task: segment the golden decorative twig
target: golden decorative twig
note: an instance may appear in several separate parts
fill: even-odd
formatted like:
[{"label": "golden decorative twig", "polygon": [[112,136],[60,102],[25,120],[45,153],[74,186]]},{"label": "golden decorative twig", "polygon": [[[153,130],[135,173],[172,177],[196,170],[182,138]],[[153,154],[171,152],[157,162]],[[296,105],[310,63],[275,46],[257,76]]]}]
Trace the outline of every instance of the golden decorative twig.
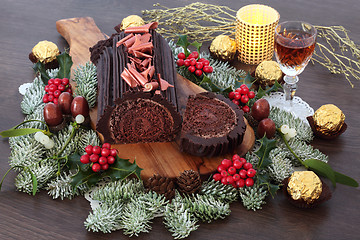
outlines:
[{"label": "golden decorative twig", "polygon": [[[159,22],[158,32],[167,38],[176,39],[180,35],[186,35],[194,41],[204,42],[211,41],[219,34],[235,35],[235,18],[236,11],[228,7],[210,4],[195,2],[184,7],[170,8],[158,4],[154,4],[155,7],[159,7],[161,9],[144,10],[142,12],[146,21],[155,21]],[[325,67],[333,74],[343,74],[353,89],[354,85],[351,80],[352,77],[360,81],[360,46],[354,43],[348,35],[348,31],[342,26],[315,26],[318,31],[318,38],[317,47],[311,60],[314,64],[316,62]]]}]

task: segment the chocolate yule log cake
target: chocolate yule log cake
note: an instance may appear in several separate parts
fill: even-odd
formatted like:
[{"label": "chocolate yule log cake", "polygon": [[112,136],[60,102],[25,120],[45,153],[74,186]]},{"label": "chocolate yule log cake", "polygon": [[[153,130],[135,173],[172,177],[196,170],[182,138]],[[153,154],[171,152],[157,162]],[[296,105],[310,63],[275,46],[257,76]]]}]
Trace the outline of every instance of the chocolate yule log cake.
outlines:
[{"label": "chocolate yule log cake", "polygon": [[177,102],[175,86],[176,72],[172,52],[166,40],[154,30],[158,26],[156,22],[137,27],[130,27],[121,32],[112,35],[109,39],[100,41],[90,49],[92,62],[97,66],[98,90],[97,112],[97,131],[103,135],[105,142],[114,143],[165,142],[174,140],[181,127],[181,117],[177,110]]},{"label": "chocolate yule log cake", "polygon": [[187,153],[198,156],[205,156],[210,157],[225,154],[234,151],[237,146],[242,143],[242,142],[246,127],[243,117],[243,111],[228,99],[221,95],[210,92],[205,92],[189,97],[183,119],[183,123],[180,138],[180,150]]}]

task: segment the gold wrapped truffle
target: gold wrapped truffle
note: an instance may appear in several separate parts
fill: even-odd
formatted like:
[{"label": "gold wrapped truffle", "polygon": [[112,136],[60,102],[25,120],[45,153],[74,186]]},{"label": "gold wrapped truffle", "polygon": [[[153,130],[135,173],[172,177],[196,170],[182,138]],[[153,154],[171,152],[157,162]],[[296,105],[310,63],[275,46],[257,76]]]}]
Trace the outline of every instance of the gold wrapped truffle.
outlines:
[{"label": "gold wrapped truffle", "polygon": [[343,126],[345,121],[345,116],[341,110],[336,106],[332,104],[327,104],[322,106],[317,110],[313,116],[314,123],[316,130],[322,133],[322,134],[329,135],[339,132]]},{"label": "gold wrapped truffle", "polygon": [[209,49],[210,52],[214,57],[224,61],[232,61],[234,58],[236,51],[236,42],[228,36],[224,35],[219,35],[213,40]]},{"label": "gold wrapped truffle", "polygon": [[134,27],[141,26],[145,24],[143,19],[140,16],[136,15],[130,15],[122,20],[122,22],[120,26],[120,31],[122,31],[129,27]]},{"label": "gold wrapped truffle", "polygon": [[262,61],[257,67],[255,71],[255,77],[258,78],[259,82],[262,86],[270,86],[274,85],[275,81],[276,81],[280,82],[282,78],[282,72],[278,63],[274,61]]},{"label": "gold wrapped truffle", "polygon": [[302,199],[304,201],[308,204],[309,204],[313,203],[317,198],[318,200],[322,192],[322,183],[319,177],[312,171],[295,171],[291,176],[289,179],[288,183],[287,190],[289,194],[293,200],[298,200]]},{"label": "gold wrapped truffle", "polygon": [[32,53],[37,60],[45,64],[49,63],[55,60],[56,60],[56,58],[60,53],[58,48],[57,45],[52,42],[44,40],[45,41],[41,41],[33,47],[32,52]]}]

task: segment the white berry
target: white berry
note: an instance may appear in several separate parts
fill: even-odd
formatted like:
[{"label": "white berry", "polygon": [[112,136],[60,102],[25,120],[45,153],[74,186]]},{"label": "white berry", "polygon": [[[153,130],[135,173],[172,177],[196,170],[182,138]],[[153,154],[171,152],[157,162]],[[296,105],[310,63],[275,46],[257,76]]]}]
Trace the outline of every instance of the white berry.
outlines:
[{"label": "white berry", "polygon": [[284,134],[285,134],[289,133],[289,129],[290,129],[288,125],[282,125],[280,129],[280,131]]},{"label": "white berry", "polygon": [[39,142],[43,144],[43,145],[47,144],[50,140],[50,138],[46,135],[44,133],[43,137],[42,135]]},{"label": "white berry", "polygon": [[288,141],[292,138],[288,135],[290,134],[285,134],[284,137],[286,140],[287,141]]},{"label": "white berry", "polygon": [[84,116],[80,114],[78,115],[77,115],[75,119],[76,123],[80,124],[84,122],[85,120]]},{"label": "white berry", "polygon": [[34,139],[39,142],[41,141],[39,140],[43,137],[42,136],[46,135],[42,132],[36,132],[34,136]]},{"label": "white berry", "polygon": [[297,133],[295,128],[291,128],[291,130],[290,128],[288,134],[290,138],[291,138],[295,137]]},{"label": "white berry", "polygon": [[50,140],[45,144],[44,145],[46,149],[50,149],[54,147],[54,145],[55,145],[53,140],[52,139],[48,139]]}]

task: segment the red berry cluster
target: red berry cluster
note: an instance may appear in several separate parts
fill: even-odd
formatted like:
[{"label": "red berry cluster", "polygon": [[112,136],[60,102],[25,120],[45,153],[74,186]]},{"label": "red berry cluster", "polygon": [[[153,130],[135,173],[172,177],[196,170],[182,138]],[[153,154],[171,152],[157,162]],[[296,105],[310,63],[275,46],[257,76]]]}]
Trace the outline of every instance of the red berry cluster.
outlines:
[{"label": "red berry cluster", "polygon": [[226,159],[222,160],[221,164],[217,168],[218,172],[212,176],[215,181],[221,181],[225,185],[231,185],[236,188],[241,188],[245,186],[249,187],[253,186],[254,182],[253,178],[256,174],[256,170],[253,167],[251,163],[247,162],[245,158],[242,158],[236,154],[232,156],[232,160]]},{"label": "red berry cluster", "polygon": [[199,77],[204,73],[212,73],[213,71],[213,67],[209,66],[210,61],[203,58],[197,59],[199,58],[199,54],[197,51],[193,51],[186,59],[186,54],[182,52],[178,54],[178,57],[177,64],[179,67],[183,66],[187,67],[189,71]]},{"label": "red berry cluster", "polygon": [[85,148],[86,154],[82,155],[80,159],[81,163],[86,164],[92,163],[91,164],[92,169],[94,172],[98,172],[101,170],[106,170],[110,167],[108,166],[114,164],[116,155],[117,155],[117,150],[115,149],[111,149],[111,145],[109,143],[105,143],[101,146],[103,147],[89,145]]},{"label": "red berry cluster", "polygon": [[246,113],[250,111],[250,109],[248,105],[245,105],[248,103],[249,99],[253,99],[255,97],[255,93],[253,91],[249,91],[249,88],[244,84],[242,84],[239,89],[238,87],[236,90],[229,93],[229,99],[237,105]]},{"label": "red berry cluster", "polygon": [[49,79],[48,81],[48,85],[45,86],[45,90],[46,94],[43,97],[43,102],[45,103],[52,102],[56,104],[58,104],[58,98],[62,92],[68,92],[71,94],[72,94],[71,83],[70,85],[69,80],[68,78],[58,79],[60,78],[57,78],[53,79]]}]

